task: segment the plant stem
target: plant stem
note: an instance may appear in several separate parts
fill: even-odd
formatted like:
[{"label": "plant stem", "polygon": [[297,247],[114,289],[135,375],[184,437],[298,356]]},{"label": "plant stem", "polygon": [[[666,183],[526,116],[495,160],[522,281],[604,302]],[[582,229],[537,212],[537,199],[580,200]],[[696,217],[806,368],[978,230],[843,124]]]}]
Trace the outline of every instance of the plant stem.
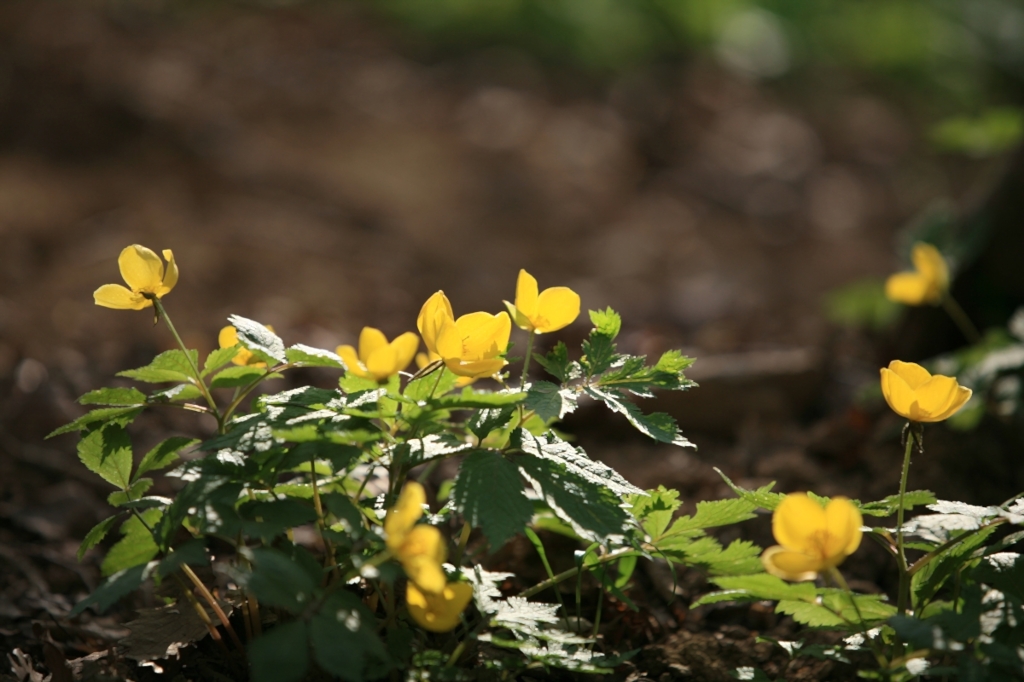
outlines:
[{"label": "plant stem", "polygon": [[317,528],[327,556],[327,565],[331,570],[331,577],[337,577],[337,564],[332,543],[328,538],[326,534],[326,525],[322,503],[318,489],[317,476],[315,465],[315,459],[311,458],[310,463],[311,483],[312,487],[314,507],[317,515]]},{"label": "plant stem", "polygon": [[829,575],[836,583],[842,589],[847,593],[857,615],[862,635],[871,648],[879,665],[883,670],[888,667],[888,663],[881,651],[876,648],[876,644],[873,639],[868,634],[868,629],[854,595],[846,580],[836,566],[829,569]]},{"label": "plant stem", "polygon": [[240,650],[244,651],[244,646],[216,599],[205,585],[188,565],[183,563],[181,569],[196,587],[200,594],[211,607],[226,630],[234,643]]},{"label": "plant stem", "polygon": [[212,638],[221,648],[226,655],[230,654],[219,632],[206,611],[200,603],[186,583],[176,574],[173,575],[187,601],[192,605],[199,617],[207,628]]},{"label": "plant stem", "polygon": [[162,304],[159,298],[153,297],[152,301],[158,317],[163,319],[186,358],[194,377],[197,386],[210,406],[211,414],[216,419],[219,433],[223,433],[224,420],[218,409],[215,401],[206,384],[202,379],[197,365],[193,360],[191,355]]},{"label": "plant stem", "polygon": [[899,582],[897,600],[898,614],[902,616],[906,614],[909,600],[910,576],[907,564],[904,539],[904,501],[911,455],[914,446],[915,432],[915,426],[912,421],[907,433],[904,458],[902,468],[898,501],[897,520],[897,561],[899,573]]},{"label": "plant stem", "polygon": [[982,341],[982,336],[976,327],[962,308],[951,295],[947,295],[942,298],[942,305],[957,326],[971,344],[976,344]]},{"label": "plant stem", "polygon": [[455,556],[453,558],[453,562],[456,567],[461,566],[462,560],[471,534],[472,528],[471,524],[466,520],[460,534],[460,537]]},{"label": "plant stem", "polygon": [[582,567],[575,567],[553,576],[519,593],[518,597],[527,598],[536,595],[544,590],[554,586],[563,581],[574,577],[584,569],[589,570],[597,566],[611,562],[628,556],[635,555],[639,556],[639,552],[631,548],[627,548],[610,553],[600,558],[593,565]]},{"label": "plant stem", "polygon": [[520,382],[520,388],[522,389],[526,384],[528,377],[528,373],[536,331],[530,330],[528,338],[523,363],[523,367]]}]

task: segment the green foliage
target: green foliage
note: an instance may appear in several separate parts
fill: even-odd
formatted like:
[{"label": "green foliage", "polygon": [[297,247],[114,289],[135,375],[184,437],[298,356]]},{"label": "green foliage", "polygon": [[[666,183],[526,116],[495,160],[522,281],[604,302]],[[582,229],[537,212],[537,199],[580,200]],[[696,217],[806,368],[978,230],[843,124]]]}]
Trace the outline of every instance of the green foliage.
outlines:
[{"label": "green foliage", "polygon": [[98,390],[90,391],[79,398],[78,402],[83,405],[133,406],[138,405],[143,405],[146,401],[146,396],[140,391],[134,388],[103,388]]},{"label": "green foliage", "polygon": [[182,437],[172,437],[163,441],[147,453],[140,462],[135,472],[133,480],[148,472],[164,469],[179,461],[178,453],[185,449],[194,446],[199,440]]},{"label": "green foliage", "polygon": [[127,489],[131,484],[132,454],[131,443],[127,433],[122,426],[113,423],[91,431],[79,442],[78,449],[79,458],[88,469],[118,488]]},{"label": "green foliage", "polygon": [[194,350],[188,350],[188,356],[181,350],[176,349],[163,352],[155,357],[153,361],[147,365],[136,369],[121,371],[116,375],[148,383],[162,383],[166,382],[185,383],[192,381],[192,368],[198,361],[198,352]]},{"label": "green foliage", "polygon": [[897,319],[901,311],[901,306],[889,300],[885,294],[885,286],[883,281],[872,278],[850,284],[829,293],[825,302],[825,308],[829,319],[836,323],[852,327],[860,327],[880,332],[890,327]]},{"label": "green foliage", "polygon": [[466,455],[461,465],[452,493],[452,499],[456,510],[471,524],[482,529],[493,548],[501,547],[508,538],[524,529],[533,516],[533,505],[524,495],[523,480],[516,465],[495,451],[475,450]]},{"label": "green foliage", "polygon": [[284,343],[275,333],[265,326],[252,320],[236,315],[231,315],[228,320],[237,331],[239,344],[251,352],[258,358],[272,366],[278,364],[286,364],[288,360]]},{"label": "green foliage", "polygon": [[987,110],[977,117],[959,116],[949,118],[935,125],[930,132],[930,137],[934,145],[942,151],[956,152],[975,157],[986,157],[1008,152],[1018,145],[1024,138],[1024,111],[1011,107],[997,107]]}]

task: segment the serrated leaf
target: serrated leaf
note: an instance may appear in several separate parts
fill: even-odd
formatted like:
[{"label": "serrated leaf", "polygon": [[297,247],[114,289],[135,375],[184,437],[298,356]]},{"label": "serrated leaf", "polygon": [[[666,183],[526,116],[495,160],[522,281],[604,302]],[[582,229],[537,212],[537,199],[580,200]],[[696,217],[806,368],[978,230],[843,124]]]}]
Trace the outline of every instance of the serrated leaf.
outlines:
[{"label": "serrated leaf", "polygon": [[127,491],[115,491],[108,496],[108,503],[112,506],[119,507],[130,502],[140,500],[153,484],[153,480],[149,478],[136,478]]},{"label": "serrated leaf", "polygon": [[916,602],[923,603],[932,599],[948,578],[963,566],[974,558],[975,551],[985,543],[987,539],[995,530],[994,525],[980,531],[947,549],[936,556],[911,577],[911,589]]},{"label": "serrated leaf", "polygon": [[[764,573],[736,576],[717,576],[709,579],[730,594],[728,600],[732,601],[787,600],[813,600],[816,596],[816,589],[812,582],[788,583],[777,577]],[[696,601],[694,605],[712,603],[703,597]]]},{"label": "serrated leaf", "polygon": [[508,538],[522,530],[533,516],[533,504],[525,497],[523,482],[517,466],[495,451],[475,450],[464,457],[452,491],[452,499],[456,509],[472,526],[481,528],[489,541],[493,552],[501,547]]},{"label": "serrated leaf", "polygon": [[88,550],[97,545],[104,539],[120,516],[114,515],[102,521],[96,525],[88,532],[80,545],[77,554],[77,560],[80,562]]},{"label": "serrated leaf", "polygon": [[584,389],[585,393],[591,397],[604,402],[609,409],[624,415],[627,419],[636,429],[655,440],[661,442],[669,443],[682,447],[696,447],[682,435],[674,419],[670,415],[663,413],[644,414],[637,405],[628,400],[618,391],[600,388],[596,386],[589,386]]},{"label": "serrated leaf", "polygon": [[327,367],[347,370],[344,362],[336,353],[323,349],[316,348],[301,344],[296,344],[286,349],[285,354],[289,363],[299,366],[320,367]]},{"label": "serrated leaf", "polygon": [[229,323],[236,328],[239,344],[250,351],[260,359],[272,365],[288,363],[286,352],[283,340],[267,327],[255,321],[236,315],[231,315],[228,319]]},{"label": "serrated leaf", "polygon": [[403,392],[404,397],[414,401],[424,401],[432,397],[438,397],[446,394],[454,388],[459,378],[442,364],[432,371],[416,378],[409,382]]},{"label": "serrated leaf", "polygon": [[212,351],[206,358],[201,374],[204,378],[212,372],[231,361],[238,353],[239,347],[237,345],[224,348],[219,348]]},{"label": "serrated leaf", "polygon": [[543,459],[529,455],[517,459],[520,470],[535,490],[559,518],[569,524],[580,537],[595,542],[607,543],[612,540],[621,540],[627,527],[628,517],[622,508],[620,498],[605,486],[596,484],[567,469],[564,464],[550,459]]},{"label": "serrated leaf", "polygon": [[[271,376],[267,371],[265,367],[247,366],[231,366],[217,372],[213,377],[210,383],[210,387],[215,389],[224,388],[231,388],[249,385],[263,377],[267,377]],[[277,378],[282,375],[276,374]]]},{"label": "serrated leaf", "polygon": [[194,380],[192,367],[198,364],[198,351],[189,349],[189,355],[178,349],[173,349],[159,354],[147,365],[136,369],[126,370],[118,373],[117,376],[129,378],[148,383],[162,383],[167,382],[188,383]]},{"label": "serrated leaf", "polygon": [[716,472],[721,476],[727,485],[738,495],[743,499],[755,504],[757,507],[772,511],[779,505],[785,496],[784,494],[771,492],[771,489],[776,485],[774,481],[753,491],[747,490],[737,485],[730,479],[717,467],[713,467]]},{"label": "serrated leaf", "polygon": [[145,408],[143,407],[127,406],[129,407],[109,407],[92,410],[69,424],[63,425],[46,436],[47,439],[69,432],[96,428],[103,424],[115,424],[123,427],[132,422]]},{"label": "serrated leaf", "polygon": [[277,625],[267,633],[257,639],[248,647],[249,667],[253,682],[298,682],[305,678],[310,663],[308,626],[304,619]]},{"label": "serrated leaf", "polygon": [[575,411],[577,405],[575,392],[570,389],[563,389],[559,386],[545,381],[538,381],[530,384],[524,404],[525,408],[533,411],[546,423],[556,419],[563,419],[565,415]]},{"label": "serrated leaf", "polygon": [[564,342],[559,341],[551,351],[546,355],[535,353],[532,358],[549,374],[558,379],[559,383],[563,383],[569,378],[570,372],[570,362],[568,356],[568,350]]},{"label": "serrated leaf", "polygon": [[524,429],[517,429],[516,433],[520,443],[520,450],[537,458],[553,461],[564,466],[572,473],[589,482],[609,489],[617,495],[636,494],[645,495],[644,491],[632,484],[612,468],[587,456],[585,452],[560,439],[552,433],[537,436]]},{"label": "serrated leaf", "polygon": [[109,551],[101,565],[102,575],[107,576],[132,567],[147,563],[159,553],[159,549],[150,531],[160,519],[162,512],[158,509],[147,509],[138,516],[131,516],[122,525],[120,531],[123,536]]},{"label": "serrated leaf", "polygon": [[79,615],[87,608],[94,607],[101,614],[117,601],[135,590],[142,584],[147,575],[147,565],[140,565],[119,572],[111,576],[98,588],[86,598],[77,604],[68,615],[72,617]]},{"label": "serrated leaf", "polygon": [[164,403],[178,401],[191,400],[199,397],[203,394],[195,384],[180,384],[169,388],[151,393],[148,398],[148,402],[153,403]]},{"label": "serrated leaf", "polygon": [[621,316],[610,307],[603,310],[596,310],[589,311],[589,317],[595,328],[594,331],[608,337],[613,340],[617,337],[621,328]]},{"label": "serrated leaf", "polygon": [[477,410],[466,423],[466,427],[476,436],[478,440],[483,440],[495,429],[502,428],[508,425],[515,410],[515,406],[505,406],[498,408],[488,408]]},{"label": "serrated leaf", "polygon": [[583,356],[580,361],[581,366],[586,369],[587,376],[591,377],[599,374],[610,368],[619,357],[616,351],[616,347],[611,338],[595,331],[582,343]]},{"label": "serrated leaf", "polygon": [[132,456],[131,442],[124,428],[115,424],[108,424],[102,428],[93,430],[80,440],[77,448],[79,457],[85,466],[111,484],[123,490],[129,487],[131,480]]},{"label": "serrated leaf", "polygon": [[687,564],[699,567],[706,571],[710,576],[724,576],[747,575],[761,568],[760,556],[763,549],[748,540],[735,540],[724,548],[720,547],[705,553],[695,553],[687,556]]},{"label": "serrated leaf", "polygon": [[640,522],[643,529],[651,538],[657,539],[665,532],[675,512],[681,505],[678,491],[667,489],[660,485],[657,489],[646,491],[646,495],[633,494],[626,497],[631,513]]},{"label": "serrated leaf", "polygon": [[198,440],[182,437],[172,437],[161,442],[147,453],[140,462],[134,475],[135,479],[150,471],[163,469],[179,461],[178,453],[183,450],[198,443]]},{"label": "serrated leaf", "polygon": [[146,396],[140,391],[134,388],[101,388],[87,393],[80,397],[77,401],[83,405],[92,405],[96,404],[101,405],[116,406],[143,405],[146,401]]},{"label": "serrated leaf", "polygon": [[[887,517],[897,513],[899,506],[899,495],[895,494],[878,501],[861,504],[859,508],[862,514],[878,517]],[[904,509],[909,510],[917,506],[922,506],[936,503],[937,499],[931,491],[922,490],[905,492]]]},{"label": "serrated leaf", "polygon": [[667,534],[668,536],[716,527],[738,523],[755,517],[754,510],[757,506],[752,502],[742,498],[698,502],[696,512],[693,517],[687,516],[680,517],[672,525]]}]

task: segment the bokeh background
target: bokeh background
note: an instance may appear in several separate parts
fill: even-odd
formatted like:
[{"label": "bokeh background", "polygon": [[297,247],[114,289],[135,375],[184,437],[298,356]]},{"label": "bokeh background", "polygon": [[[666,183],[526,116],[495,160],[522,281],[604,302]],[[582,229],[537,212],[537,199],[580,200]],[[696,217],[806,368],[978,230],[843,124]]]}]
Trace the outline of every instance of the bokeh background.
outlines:
[{"label": "bokeh background", "polygon": [[[589,308],[612,306],[624,315],[623,349],[647,354],[678,346],[698,359],[691,372],[701,388],[644,407],[672,412],[699,448],[695,453],[646,443],[600,411],[583,408],[566,423],[593,455],[607,460],[640,486],[677,485],[688,502],[729,494],[711,467],[720,466],[741,483],[869,497],[893,493],[899,465],[898,422],[871,391],[879,367],[892,359],[919,360],[964,345],[940,310],[902,311],[880,295],[883,276],[905,267],[909,244],[922,237],[940,244],[959,274],[954,292],[980,326],[1003,326],[1024,298],[1024,162],[1018,149],[1024,129],[1024,5],[1010,0],[352,0],[257,2],[142,0],[9,0],[0,5],[0,545],[19,555],[49,552],[43,577],[50,594],[77,594],[96,581],[94,566],[73,561],[78,539],[105,513],[104,492],[76,460],[73,435],[43,443],[44,434],[83,412],[74,399],[172,344],[149,314],[94,307],[91,291],[118,278],[116,256],[127,243],[174,249],[182,280],[164,302],[189,344],[208,352],[231,312],[273,325],[286,341],[328,348],[354,341],[363,325],[377,326],[390,337],[413,328],[420,303],[436,289],[446,290],[457,313],[500,310],[524,267],[545,286],[571,285]],[[992,504],[1024,487],[1019,432],[996,420],[986,431],[945,432],[910,483],[946,497]],[[138,448],[197,425],[178,413],[139,420]],[[587,331],[586,316],[557,337],[576,341]],[[859,578],[884,583],[884,574],[866,565]],[[0,613],[25,612],[8,593]],[[329,373],[298,377],[330,385]]]}]

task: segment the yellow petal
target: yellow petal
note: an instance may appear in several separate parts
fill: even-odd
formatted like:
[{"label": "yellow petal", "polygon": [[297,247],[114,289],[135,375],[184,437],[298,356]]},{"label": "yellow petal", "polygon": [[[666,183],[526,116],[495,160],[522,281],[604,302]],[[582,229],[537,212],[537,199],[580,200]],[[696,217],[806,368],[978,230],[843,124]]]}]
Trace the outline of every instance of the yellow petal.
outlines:
[{"label": "yellow petal", "polygon": [[793,493],[786,496],[774,511],[772,521],[773,535],[778,543],[788,549],[812,554],[816,551],[815,534],[825,528],[825,511],[822,506],[803,493]]},{"label": "yellow petal", "polygon": [[522,268],[518,276],[516,290],[515,306],[521,314],[532,321],[538,313],[538,285],[536,279]]},{"label": "yellow petal", "polygon": [[887,299],[895,302],[913,306],[920,305],[930,302],[930,283],[927,278],[915,272],[902,272],[891,276],[886,280],[885,291]]},{"label": "yellow petal", "polygon": [[455,628],[460,622],[460,615],[468,605],[473,595],[473,587],[467,583],[452,583],[445,586],[441,593],[436,595],[425,594],[413,583],[408,583],[406,599],[410,615],[420,627],[433,632],[447,632]]},{"label": "yellow petal", "polygon": [[416,364],[419,369],[422,369],[429,365],[431,362],[427,353],[419,352],[421,353],[416,353],[415,358]]},{"label": "yellow petal", "polygon": [[915,268],[929,284],[929,296],[932,302],[938,302],[944,292],[948,289],[949,281],[948,267],[945,260],[937,248],[930,244],[922,242],[917,242],[912,249],[911,258]]},{"label": "yellow petal", "polygon": [[372,354],[379,349],[387,347],[388,343],[386,336],[380,330],[370,327],[364,327],[361,332],[359,337],[358,354],[363,363],[367,363]]},{"label": "yellow petal", "polygon": [[888,368],[902,378],[911,389],[916,391],[921,386],[931,379],[932,375],[923,367],[915,363],[894,360],[890,363]]},{"label": "yellow petal", "polygon": [[782,579],[793,581],[803,581],[814,580],[819,572],[825,567],[820,560],[813,556],[790,550],[780,546],[774,546],[766,549],[761,556],[762,563],[767,572]]},{"label": "yellow petal", "polygon": [[957,391],[947,408],[943,411],[933,416],[933,421],[942,421],[952,416],[962,408],[970,399],[972,395],[972,390],[958,385]]},{"label": "yellow petal", "polygon": [[915,390],[915,394],[926,421],[934,421],[934,417],[945,412],[958,396],[958,385],[955,379],[941,375],[935,375]]},{"label": "yellow petal", "polygon": [[443,537],[437,528],[427,525],[416,525],[406,536],[405,541],[397,551],[397,555],[410,579],[427,592],[438,593],[444,588],[446,580],[441,564],[445,561],[447,553]]},{"label": "yellow petal", "polygon": [[[501,358],[490,360],[480,360],[465,362],[460,361],[457,359],[450,360],[446,359],[445,363],[448,369],[453,373],[464,379],[475,379],[491,377],[508,364],[505,360]],[[456,386],[467,385],[473,381],[471,381],[461,384],[457,382]]]},{"label": "yellow petal", "polygon": [[461,316],[455,323],[462,342],[462,359],[467,360],[491,359],[506,351],[511,330],[511,322],[508,314],[504,312],[494,315],[484,312],[478,312]]},{"label": "yellow petal", "polygon": [[407,332],[399,336],[390,343],[395,352],[396,360],[396,371],[402,371],[406,369],[412,361],[416,354],[419,344],[419,338],[415,333]]},{"label": "yellow petal", "polygon": [[580,298],[577,293],[566,287],[553,287],[545,290],[540,294],[538,302],[537,325],[536,331],[540,333],[553,332],[568,326],[580,315]]},{"label": "yellow petal", "polygon": [[881,376],[881,387],[884,398],[892,410],[902,417],[913,421],[919,410],[916,404],[916,395],[903,378],[888,368],[882,368],[880,372]]},{"label": "yellow petal", "polygon": [[534,331],[534,326],[530,319],[526,316],[513,304],[507,301],[503,301],[510,316],[514,324],[520,328],[529,331]]},{"label": "yellow petal", "polygon": [[364,378],[372,378],[366,368],[360,360],[354,347],[350,345],[341,345],[336,348],[336,352],[342,359],[348,371],[357,376]]},{"label": "yellow petal", "polygon": [[159,295],[163,295],[170,292],[177,283],[179,276],[178,268],[174,259],[173,252],[169,249],[165,249],[162,253],[164,258],[167,262],[165,271],[162,282],[163,290]]},{"label": "yellow petal", "polygon": [[422,506],[426,501],[426,494],[423,486],[414,481],[409,481],[404,487],[399,496],[396,506],[390,510],[385,519],[384,528],[387,538],[387,546],[393,551],[404,542],[405,537],[422,515]]},{"label": "yellow petal", "polygon": [[236,327],[229,325],[221,329],[218,335],[218,343],[220,348],[229,348],[239,344]]},{"label": "yellow petal", "polygon": [[162,284],[164,272],[164,265],[159,256],[151,250],[140,245],[131,245],[122,250],[118,260],[121,275],[130,288],[135,292],[155,293]]},{"label": "yellow petal", "polygon": [[139,294],[133,292],[121,285],[115,284],[107,284],[98,288],[94,293],[94,303],[99,306],[117,309],[141,310],[152,305],[152,302]]},{"label": "yellow petal", "polygon": [[[439,331],[436,337],[436,351],[446,362],[451,359],[457,362],[463,357],[463,337],[458,328],[453,321],[446,321],[440,327]],[[425,346],[427,345],[426,338],[424,337]]]},{"label": "yellow petal", "polygon": [[863,524],[861,512],[845,497],[836,497],[831,499],[825,508],[827,539],[825,553],[828,559],[838,559],[834,565],[854,552],[859,547],[862,537],[861,527]]},{"label": "yellow petal", "polygon": [[375,380],[382,381],[398,372],[397,366],[396,353],[395,349],[390,345],[386,345],[373,350],[365,360],[365,365],[368,372]]},{"label": "yellow petal", "polygon": [[444,321],[454,322],[454,317],[451,305],[449,301],[442,291],[437,291],[422,306],[417,319],[417,328],[429,352],[437,353],[437,338]]}]

